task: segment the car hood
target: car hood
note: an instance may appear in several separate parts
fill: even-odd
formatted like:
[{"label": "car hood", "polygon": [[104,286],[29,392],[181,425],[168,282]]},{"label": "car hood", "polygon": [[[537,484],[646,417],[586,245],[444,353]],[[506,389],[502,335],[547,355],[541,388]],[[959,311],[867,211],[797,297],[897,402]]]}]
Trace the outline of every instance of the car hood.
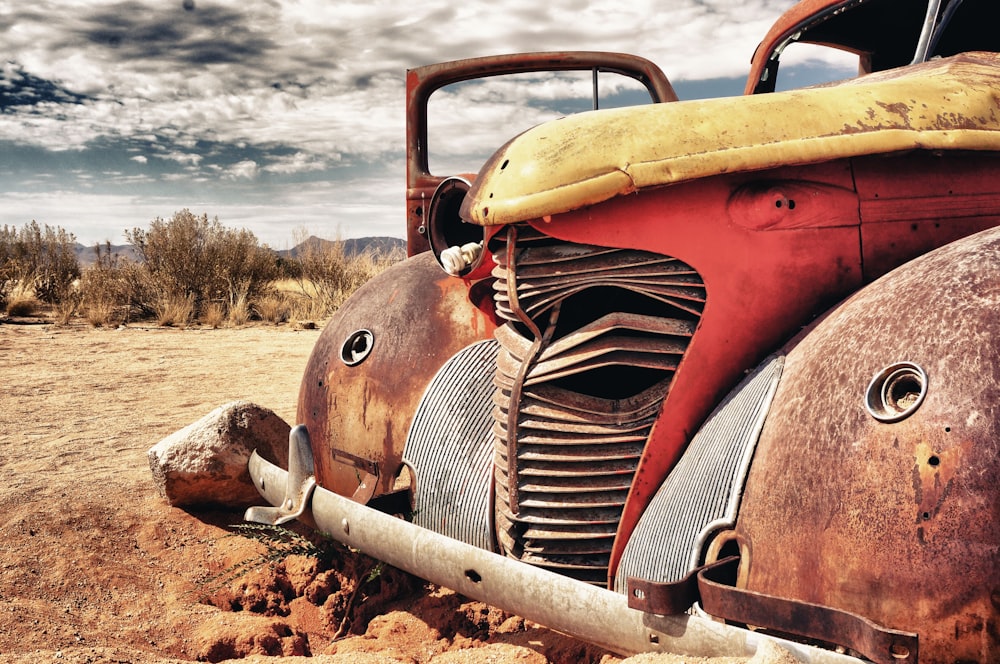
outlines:
[{"label": "car hood", "polygon": [[462,206],[463,219],[484,226],[514,223],[570,211],[643,189],[715,175],[821,162],[840,158],[914,150],[1000,150],[1000,53],[970,53],[819,87],[754,96],[678,102],[583,113],[538,126],[513,139],[492,157],[480,172]]}]

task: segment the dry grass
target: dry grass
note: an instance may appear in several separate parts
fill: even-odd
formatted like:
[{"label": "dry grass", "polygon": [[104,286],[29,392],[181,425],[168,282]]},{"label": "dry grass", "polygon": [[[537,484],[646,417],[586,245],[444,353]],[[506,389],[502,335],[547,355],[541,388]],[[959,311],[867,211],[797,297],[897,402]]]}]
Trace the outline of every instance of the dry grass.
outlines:
[{"label": "dry grass", "polygon": [[54,305],[55,318],[58,325],[68,325],[75,316],[80,305],[80,298],[77,292],[73,296],[65,297]]},{"label": "dry grass", "polygon": [[288,321],[291,314],[292,305],[288,298],[284,295],[276,292],[267,294],[259,298],[254,305],[254,309],[261,320],[274,324],[280,324]]},{"label": "dry grass", "polygon": [[[35,220],[19,228],[3,225],[0,229],[0,302],[5,302],[8,310],[13,306],[15,311],[37,310],[39,303],[56,304],[71,291],[71,284],[81,275],[74,249],[75,237],[60,227],[40,226]],[[26,315],[14,313],[10,315]]]},{"label": "dry grass", "polygon": [[34,288],[28,283],[22,282],[16,284],[11,288],[7,298],[6,310],[8,315],[14,317],[25,317],[34,315],[40,309],[41,303],[35,295]]},{"label": "dry grass", "polygon": [[251,316],[251,312],[247,296],[245,293],[238,295],[235,301],[230,305],[228,313],[228,324],[234,327],[241,327],[247,324],[250,320]]},{"label": "dry grass", "polygon": [[298,260],[303,270],[296,289],[308,303],[301,303],[299,310],[292,313],[295,318],[325,319],[334,313],[353,292],[370,279],[405,257],[402,251],[390,253],[386,255],[366,253],[354,256],[346,255],[342,242],[336,242],[321,246],[306,245]]},{"label": "dry grass", "polygon": [[94,327],[113,326],[149,319],[164,327],[184,327],[195,322],[214,328],[225,326],[241,327],[256,319],[272,324],[316,322],[327,320],[360,285],[402,258],[404,253],[347,255],[341,242],[317,241],[303,244],[299,254],[294,260],[280,259],[247,231],[233,231],[204,215],[198,217],[185,210],[170,220],[155,219],[148,230],[134,229],[126,234],[142,257],[137,261],[112,253],[111,243],[95,246],[96,261],[81,273],[70,248],[73,237],[61,230],[31,224],[23,229],[0,227],[0,311],[16,317],[32,316],[42,309],[60,325],[80,317]]},{"label": "dry grass", "polygon": [[39,309],[40,302],[32,296],[30,297],[25,297],[11,298],[7,306],[7,315],[14,317],[26,317],[31,316]]},{"label": "dry grass", "polygon": [[155,319],[158,325],[165,327],[186,327],[193,319],[195,307],[193,297],[185,297],[167,296],[158,301],[155,306]]},{"label": "dry grass", "polygon": [[120,321],[117,315],[117,308],[114,301],[104,298],[98,298],[85,301],[82,307],[83,318],[89,324],[94,327],[100,327],[105,326],[109,327],[116,326]]},{"label": "dry grass", "polygon": [[225,306],[218,302],[210,302],[204,309],[201,319],[202,323],[214,329],[222,327],[227,318]]}]

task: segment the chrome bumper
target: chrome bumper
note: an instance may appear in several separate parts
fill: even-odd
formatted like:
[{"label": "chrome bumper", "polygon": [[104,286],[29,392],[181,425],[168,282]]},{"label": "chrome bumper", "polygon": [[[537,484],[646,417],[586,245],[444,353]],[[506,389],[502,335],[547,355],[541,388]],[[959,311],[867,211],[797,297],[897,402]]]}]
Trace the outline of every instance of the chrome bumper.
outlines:
[{"label": "chrome bumper", "polygon": [[273,507],[253,507],[247,510],[245,520],[274,525],[297,519],[325,533],[341,543],[426,580],[566,634],[626,656],[648,651],[697,656],[752,656],[764,640],[776,642],[801,661],[819,664],[857,664],[863,660],[829,651],[779,639],[729,625],[699,614],[657,615],[629,608],[626,595],[599,588],[474,547],[373,509],[315,485],[311,449],[305,427],[299,425],[290,433],[289,472],[253,454],[249,463],[250,474],[260,493]]}]

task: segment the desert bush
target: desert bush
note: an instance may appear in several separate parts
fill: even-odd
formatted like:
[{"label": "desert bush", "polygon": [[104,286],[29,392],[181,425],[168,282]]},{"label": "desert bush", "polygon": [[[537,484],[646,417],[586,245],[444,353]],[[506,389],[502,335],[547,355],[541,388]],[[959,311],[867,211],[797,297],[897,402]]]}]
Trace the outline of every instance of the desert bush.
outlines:
[{"label": "desert bush", "polygon": [[7,306],[7,315],[17,317],[25,317],[33,315],[38,308],[39,302],[34,298],[17,298],[10,301]]},{"label": "desert bush", "polygon": [[95,244],[95,262],[82,272],[79,289],[80,309],[87,322],[95,326],[110,326],[128,322],[135,317],[150,316],[155,314],[155,295],[145,276],[142,266],[126,258],[122,258],[112,252],[110,242],[103,245]]},{"label": "desert bush", "polygon": [[157,324],[163,327],[186,327],[193,318],[195,309],[194,298],[190,296],[182,297],[167,295],[156,302],[155,309],[155,317]]},{"label": "desert bush", "polygon": [[120,322],[117,317],[119,310],[118,306],[114,302],[106,300],[98,300],[90,302],[82,308],[82,312],[85,320],[94,327],[109,326],[113,326]]},{"label": "desert bush", "polygon": [[389,253],[367,252],[356,255],[347,255],[342,241],[325,241],[312,239],[299,243],[300,250],[297,259],[301,266],[301,275],[297,278],[299,289],[310,301],[304,308],[308,311],[295,311],[296,318],[307,317],[317,319],[326,318],[340,307],[347,298],[363,284],[393,264],[405,258],[402,251],[394,251]]},{"label": "desert bush", "polygon": [[210,302],[204,308],[201,319],[204,324],[214,329],[221,327],[227,318],[225,308],[221,302]]},{"label": "desert bush", "polygon": [[32,296],[45,303],[54,304],[69,293],[72,284],[81,275],[75,252],[75,237],[60,227],[42,226],[33,221],[20,228],[4,225],[0,231],[0,300],[5,301],[8,307],[14,303],[11,294],[14,289],[31,292]]},{"label": "desert bush", "polygon": [[174,214],[170,220],[155,218],[147,229],[135,228],[124,234],[140,256],[149,282],[156,295],[156,302],[190,300],[195,314],[212,301],[222,299],[228,303],[230,314],[263,292],[277,274],[276,257],[266,246],[261,246],[252,232],[244,229],[235,230],[222,225],[217,218],[209,220],[207,215],[197,216],[186,209]]},{"label": "desert bush", "polygon": [[292,306],[288,299],[279,292],[273,292],[264,295],[258,298],[253,307],[258,316],[261,320],[275,324],[286,322],[289,318],[291,314]]},{"label": "desert bush", "polygon": [[228,317],[229,324],[235,327],[240,327],[247,324],[251,317],[251,312],[248,300],[246,294],[239,294],[235,302],[229,304]]},{"label": "desert bush", "polygon": [[33,290],[30,286],[23,284],[18,284],[10,292],[6,306],[6,311],[9,316],[20,317],[32,316],[38,309],[40,305],[39,301],[35,296]]},{"label": "desert bush", "polygon": [[76,314],[80,307],[82,299],[81,293],[79,289],[79,280],[73,283],[69,291],[54,305],[55,320],[58,325],[68,325]]}]

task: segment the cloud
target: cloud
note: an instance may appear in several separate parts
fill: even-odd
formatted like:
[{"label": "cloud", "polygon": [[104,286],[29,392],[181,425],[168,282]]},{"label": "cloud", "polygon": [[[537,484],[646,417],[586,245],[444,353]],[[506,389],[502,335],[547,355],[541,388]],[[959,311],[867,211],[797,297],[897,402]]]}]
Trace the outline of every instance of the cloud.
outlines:
[{"label": "cloud", "polygon": [[[0,92],[0,223],[15,223],[28,200],[56,224],[98,224],[73,213],[72,194],[107,196],[107,214],[135,215],[129,224],[144,224],[153,208],[161,217],[177,209],[207,206],[206,213],[262,225],[264,218],[284,219],[284,210],[295,209],[308,220],[335,216],[359,234],[375,228],[403,235],[403,162],[405,69],[453,59],[519,51],[584,49],[634,52],[658,62],[679,88],[702,92],[699,81],[716,78],[737,93],[754,48],[771,23],[793,0],[680,0],[670,3],[637,0],[626,4],[602,0],[507,0],[502,2],[426,0],[420,3],[302,0],[125,0],[97,3],[87,0],[37,0],[10,6],[0,24],[3,65]],[[471,170],[512,133],[564,112],[567,95],[588,85],[559,75],[516,86],[494,81],[464,87],[439,97],[441,165]],[[34,194],[54,182],[62,188],[52,200],[67,203],[62,213]]]},{"label": "cloud", "polygon": [[[771,19],[790,3],[770,0],[676,2],[669,10],[654,2],[615,3],[558,1],[541,6],[534,0],[510,0],[502,4],[475,2],[460,6],[438,0],[413,5],[360,2],[275,2],[234,0],[200,4],[186,11],[182,2],[128,0],[99,6],[68,0],[41,0],[30,7],[14,9],[2,37],[22,80],[36,83],[22,86],[63,101],[86,102],[85,108],[64,115],[63,121],[80,129],[75,147],[103,132],[128,136],[171,128],[209,140],[300,144],[317,153],[330,151],[369,156],[385,152],[402,135],[403,71],[416,65],[502,52],[585,48],[628,51],[650,56],[678,80],[733,75],[745,71],[749,55]],[[36,142],[65,143],[55,127],[35,127],[28,139]]]},{"label": "cloud", "polygon": [[244,160],[232,166],[225,171],[224,176],[229,179],[255,179],[259,170],[258,164],[252,160]]}]

